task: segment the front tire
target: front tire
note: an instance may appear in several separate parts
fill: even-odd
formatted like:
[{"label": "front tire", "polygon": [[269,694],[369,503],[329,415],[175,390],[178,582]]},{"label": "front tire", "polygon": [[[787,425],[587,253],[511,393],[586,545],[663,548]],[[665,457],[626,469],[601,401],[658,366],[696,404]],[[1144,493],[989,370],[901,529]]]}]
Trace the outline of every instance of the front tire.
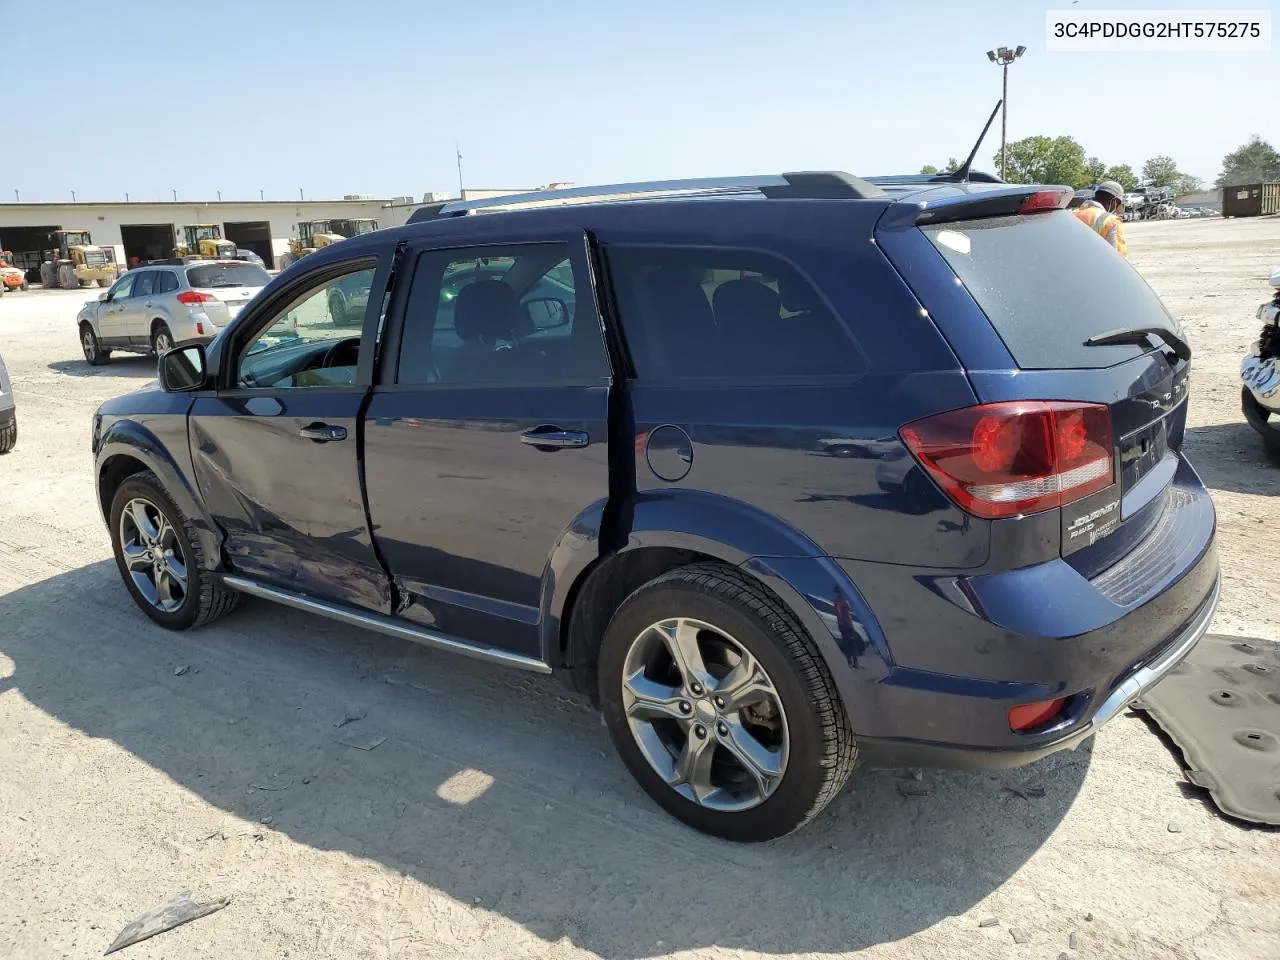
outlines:
[{"label": "front tire", "polygon": [[110,350],[103,348],[92,328],[88,323],[81,323],[80,336],[82,350],[86,360],[91,366],[100,366],[106,363],[110,357]]},{"label": "front tire", "polygon": [[8,424],[0,428],[0,455],[7,454],[13,449],[16,444],[18,433],[16,418],[11,420]]},{"label": "front tire", "polygon": [[332,325],[337,326],[342,326],[346,325],[348,316],[348,309],[345,295],[340,291],[335,291],[330,292],[329,299],[329,308]]},{"label": "front tire", "polygon": [[102,288],[109,287],[111,280],[104,278],[97,280],[97,285]]},{"label": "front tire", "polygon": [[777,599],[740,571],[718,564],[697,564],[672,570],[635,591],[618,609],[605,632],[598,660],[599,696],[607,728],[624,763],[648,795],[673,816],[699,831],[737,842],[766,842],[794,831],[813,819],[838,793],[852,772],[856,750],[846,715],[827,667],[811,638]]},{"label": "front tire", "polygon": [[224,587],[206,568],[204,554],[193,524],[178,510],[155,475],[148,471],[131,476],[120,485],[113,498],[110,513],[110,530],[117,566],[126,587],[141,610],[159,625],[176,631],[204,625],[231,612],[238,603],[239,594]]}]

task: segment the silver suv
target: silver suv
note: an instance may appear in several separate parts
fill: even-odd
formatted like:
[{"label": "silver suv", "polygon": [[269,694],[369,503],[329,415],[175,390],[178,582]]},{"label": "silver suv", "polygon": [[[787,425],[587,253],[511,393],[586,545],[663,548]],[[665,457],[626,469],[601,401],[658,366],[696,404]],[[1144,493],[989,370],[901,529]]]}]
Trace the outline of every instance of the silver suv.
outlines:
[{"label": "silver suv", "polygon": [[176,260],[134,268],[118,279],[114,285],[83,306],[76,319],[85,360],[94,365],[105,363],[113,350],[160,355],[180,341],[211,341],[269,281],[269,274],[261,266],[237,260]]},{"label": "silver suv", "polygon": [[0,454],[8,453],[16,444],[17,434],[16,411],[9,378],[2,356],[0,358]]}]

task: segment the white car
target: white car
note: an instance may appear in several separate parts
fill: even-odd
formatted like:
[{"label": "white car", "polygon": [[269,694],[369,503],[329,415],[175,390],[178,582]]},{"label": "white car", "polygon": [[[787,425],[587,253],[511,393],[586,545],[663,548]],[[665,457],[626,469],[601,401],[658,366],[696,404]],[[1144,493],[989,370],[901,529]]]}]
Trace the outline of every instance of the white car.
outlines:
[{"label": "white car", "polygon": [[191,258],[141,266],[128,271],[107,290],[81,308],[76,321],[84,357],[91,365],[105,364],[113,350],[160,355],[180,342],[195,340],[207,342],[213,339],[271,279],[261,266],[237,260],[212,260]]}]

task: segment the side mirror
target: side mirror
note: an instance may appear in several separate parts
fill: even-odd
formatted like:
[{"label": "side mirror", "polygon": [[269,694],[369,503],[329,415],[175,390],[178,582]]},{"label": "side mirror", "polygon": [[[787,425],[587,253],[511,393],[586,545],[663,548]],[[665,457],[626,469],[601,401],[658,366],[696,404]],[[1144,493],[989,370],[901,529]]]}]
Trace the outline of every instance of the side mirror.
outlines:
[{"label": "side mirror", "polygon": [[535,298],[525,302],[526,313],[536,329],[541,330],[549,329],[567,325],[570,321],[570,316],[567,304],[559,298]]},{"label": "side mirror", "polygon": [[102,291],[97,295],[97,300],[103,302],[107,301],[110,291]]},{"label": "side mirror", "polygon": [[192,392],[203,388],[207,380],[204,345],[196,344],[171,349],[161,356],[159,362],[159,378],[162,388],[167,392]]}]

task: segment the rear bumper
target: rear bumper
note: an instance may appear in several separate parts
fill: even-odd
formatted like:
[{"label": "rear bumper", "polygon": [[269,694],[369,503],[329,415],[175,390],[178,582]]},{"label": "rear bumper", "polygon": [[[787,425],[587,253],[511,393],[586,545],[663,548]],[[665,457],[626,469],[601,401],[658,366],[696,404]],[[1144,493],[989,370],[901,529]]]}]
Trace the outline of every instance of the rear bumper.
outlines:
[{"label": "rear bumper", "polygon": [[1215,577],[1211,592],[1193,618],[1166,645],[1157,657],[1122,680],[1087,719],[1073,725],[1067,732],[1034,745],[990,748],[927,742],[883,740],[861,742],[860,749],[869,765],[894,767],[911,766],[972,770],[1009,768],[1029,764],[1054,753],[1075,748],[1158,683],[1188,655],[1207,631],[1216,612],[1220,597],[1221,574]]}]

